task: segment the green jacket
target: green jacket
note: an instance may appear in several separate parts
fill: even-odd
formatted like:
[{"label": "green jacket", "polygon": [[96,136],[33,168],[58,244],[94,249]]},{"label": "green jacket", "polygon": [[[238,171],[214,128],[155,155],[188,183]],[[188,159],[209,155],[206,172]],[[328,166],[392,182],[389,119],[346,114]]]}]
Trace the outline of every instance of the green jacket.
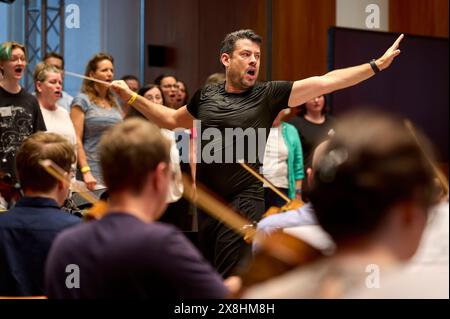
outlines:
[{"label": "green jacket", "polygon": [[294,199],[296,194],[296,189],[295,182],[300,179],[304,179],[303,155],[302,148],[298,131],[294,126],[285,122],[282,122],[282,133],[286,146],[288,150],[288,194],[289,198]]}]

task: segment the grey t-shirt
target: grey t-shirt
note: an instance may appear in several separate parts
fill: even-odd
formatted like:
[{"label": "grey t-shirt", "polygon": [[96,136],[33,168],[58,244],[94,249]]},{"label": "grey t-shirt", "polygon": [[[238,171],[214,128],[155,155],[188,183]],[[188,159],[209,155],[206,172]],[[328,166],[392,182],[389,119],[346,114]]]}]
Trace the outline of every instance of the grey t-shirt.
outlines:
[{"label": "grey t-shirt", "polygon": [[122,116],[117,108],[106,109],[91,102],[87,95],[83,93],[81,93],[73,99],[71,106],[73,108],[75,105],[80,107],[85,114],[83,136],[82,141],[84,150],[86,154],[87,161],[92,173],[98,184],[103,184],[103,179],[101,174],[99,154],[98,155],[97,147],[104,132],[112,126],[122,121]]}]

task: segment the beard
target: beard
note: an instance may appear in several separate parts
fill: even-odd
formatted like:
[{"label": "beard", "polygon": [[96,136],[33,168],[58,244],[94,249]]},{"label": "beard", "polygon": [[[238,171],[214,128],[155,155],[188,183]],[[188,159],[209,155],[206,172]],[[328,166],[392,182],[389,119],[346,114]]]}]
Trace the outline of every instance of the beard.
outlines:
[{"label": "beard", "polygon": [[245,72],[242,76],[240,73],[234,71],[230,71],[230,83],[234,88],[242,90],[246,90],[251,88],[255,85],[256,81],[249,81],[245,79]]}]

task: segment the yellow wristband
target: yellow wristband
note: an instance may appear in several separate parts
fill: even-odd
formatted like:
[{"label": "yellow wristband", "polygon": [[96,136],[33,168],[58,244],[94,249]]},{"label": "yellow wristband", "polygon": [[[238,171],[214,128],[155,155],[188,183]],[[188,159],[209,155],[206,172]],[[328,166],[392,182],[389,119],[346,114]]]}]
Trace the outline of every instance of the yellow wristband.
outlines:
[{"label": "yellow wristband", "polygon": [[136,100],[138,96],[138,94],[137,93],[133,93],[133,94],[130,98],[127,103],[129,105],[133,104]]},{"label": "yellow wristband", "polygon": [[86,173],[91,171],[90,167],[89,166],[85,166],[80,169],[81,173],[85,174]]}]

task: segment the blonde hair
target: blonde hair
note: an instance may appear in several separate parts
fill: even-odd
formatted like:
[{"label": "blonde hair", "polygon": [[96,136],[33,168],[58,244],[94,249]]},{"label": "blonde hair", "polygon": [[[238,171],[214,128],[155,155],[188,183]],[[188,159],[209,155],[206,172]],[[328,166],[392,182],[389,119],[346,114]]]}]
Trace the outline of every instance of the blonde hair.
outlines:
[{"label": "blonde hair", "polygon": [[33,78],[35,87],[35,91],[37,95],[39,93],[37,90],[36,82],[43,82],[46,80],[48,72],[61,74],[62,72],[60,69],[52,65],[44,63],[45,62],[41,62],[37,64],[33,73]]},{"label": "blonde hair", "polygon": [[26,57],[27,54],[25,46],[17,42],[11,41],[6,41],[8,42],[3,42],[0,46],[0,62],[6,61],[10,59],[11,57],[12,51],[17,48],[21,49],[24,53]]},{"label": "blonde hair", "polygon": [[[3,42],[0,46],[0,62],[2,62],[10,60],[11,56],[13,50],[17,48],[21,49],[24,53],[26,58],[27,54],[25,46],[17,42],[13,41],[6,41],[8,42]],[[0,69],[1,74],[3,75],[3,69]]]},{"label": "blonde hair", "polygon": [[[114,65],[114,60],[112,56],[105,53],[98,53],[90,59],[86,67],[85,76],[90,77],[90,72],[95,72],[98,68],[98,63],[104,60],[109,60]],[[99,101],[99,96],[94,86],[94,82],[86,79],[82,82],[81,92],[86,94],[91,102],[95,103]],[[112,92],[108,89],[107,95],[107,99],[110,104],[114,107],[119,108]]]}]

